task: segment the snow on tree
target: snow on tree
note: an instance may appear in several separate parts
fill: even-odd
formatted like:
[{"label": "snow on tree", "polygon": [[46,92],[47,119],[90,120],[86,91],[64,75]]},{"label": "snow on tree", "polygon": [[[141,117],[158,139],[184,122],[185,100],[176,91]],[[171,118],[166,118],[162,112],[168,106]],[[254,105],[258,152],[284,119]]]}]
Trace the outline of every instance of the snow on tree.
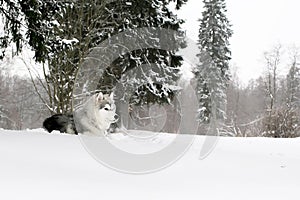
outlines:
[{"label": "snow on tree", "polygon": [[[78,74],[78,80],[83,80],[75,87],[75,97],[79,96],[78,102],[81,102],[82,93],[98,90],[108,93],[115,89],[117,94],[117,99],[123,102],[117,102],[117,111],[120,116],[128,116],[128,111],[136,105],[146,107],[151,104],[157,103],[159,104],[170,103],[179,87],[176,87],[179,76],[179,69],[181,65],[182,57],[176,54],[179,48],[185,47],[184,34],[180,27],[183,21],[177,18],[169,9],[168,4],[172,1],[160,0],[151,1],[139,0],[128,0],[126,1],[115,1],[105,4],[102,15],[96,19],[102,22],[97,25],[97,34],[99,37],[94,39],[91,48],[91,52],[84,61]],[[164,30],[172,30],[172,34],[163,34]],[[179,4],[186,1],[177,1],[178,8],[180,8]],[[130,108],[121,104],[130,104]],[[126,121],[121,124],[127,126]],[[77,106],[77,98],[74,106]],[[167,47],[166,50],[162,46]]]},{"label": "snow on tree", "polygon": [[[120,54],[118,58],[111,63],[107,63],[108,66],[98,84],[100,90],[111,90],[117,82],[122,84],[126,84],[126,89],[134,88],[134,94],[129,94],[131,104],[138,104],[163,103],[169,103],[174,95],[174,86],[179,77],[179,68],[181,65],[182,57],[175,54],[180,47],[184,47],[186,43],[182,40],[184,34],[180,27],[183,21],[179,19],[172,13],[168,7],[170,1],[162,0],[147,1],[143,0],[128,0],[126,1],[116,1],[107,5],[107,12],[104,16],[108,18],[103,25],[102,37],[100,42],[104,40],[109,39],[111,35],[116,35],[125,31],[133,36],[138,38],[136,42],[148,43],[158,48],[137,49],[133,51]],[[140,31],[137,35],[138,28],[148,27],[153,29],[158,28],[170,29],[178,32],[182,38],[170,37],[172,38],[166,38],[158,32],[151,31],[151,38],[148,32],[144,34]],[[161,42],[177,44],[176,48],[171,51],[162,50],[158,47]],[[147,65],[152,69],[147,69],[142,77],[137,75],[136,71],[141,70],[143,65]],[[178,10],[185,1],[179,0],[176,1]],[[125,74],[130,74],[129,79],[122,77]],[[118,38],[121,42],[123,38]],[[131,44],[132,47],[137,44]],[[127,43],[129,49],[130,44]]]},{"label": "snow on tree", "polygon": [[[134,33],[135,29],[141,27],[160,27],[180,32],[183,36],[184,32],[180,30],[180,25],[184,22],[176,17],[170,10],[167,5],[171,2],[176,2],[176,8],[179,9],[186,0],[165,0],[145,1],[147,0],[109,1],[82,0],[74,1],[46,1],[42,0],[13,2],[14,1],[3,0],[8,6],[12,6],[17,12],[17,16],[24,16],[24,28],[27,34],[28,43],[35,52],[35,59],[39,62],[43,63],[44,78],[38,77],[39,84],[43,84],[44,89],[48,95],[48,99],[42,99],[52,113],[62,113],[69,112],[73,110],[71,101],[76,74],[84,59],[93,47],[95,47],[112,36],[124,31],[131,31]],[[182,58],[176,54],[179,47],[185,45],[182,39],[178,48],[172,51],[165,51],[158,49],[142,49],[122,55],[113,63],[107,65],[107,72],[115,71],[114,77],[114,81],[119,80],[120,75],[118,71],[127,72],[123,69],[131,69],[144,63],[152,63],[156,64],[156,74],[174,83],[179,76],[179,69]],[[142,101],[147,103],[152,102],[168,102],[173,92],[174,87],[166,85],[162,86],[153,84],[147,85],[146,83],[145,88],[139,88],[136,94],[140,97],[144,90],[148,93],[147,98]],[[99,89],[111,88],[109,73],[104,73],[102,77],[99,77]],[[168,40],[158,35],[153,35],[153,42],[159,40]],[[1,15],[6,13],[6,9],[2,9]],[[6,21],[10,24],[10,18]],[[174,41],[179,38],[172,38]],[[8,33],[11,29],[7,29]],[[36,80],[34,76],[32,80]]]},{"label": "snow on tree", "polygon": [[1,7],[0,8],[0,16],[1,16],[5,17],[2,19],[4,25],[3,29],[4,30],[0,32],[0,47],[2,51],[0,57],[0,59],[3,59],[5,55],[5,50],[9,45],[10,43],[14,42],[17,50],[17,52],[21,50],[22,46],[22,41],[23,37],[21,33],[21,10],[21,6],[17,2],[10,0],[0,0]]},{"label": "snow on tree", "polygon": [[280,74],[279,69],[283,55],[282,46],[279,44],[270,50],[264,53],[267,68],[265,80],[265,96],[267,100],[265,106],[266,108],[263,120],[262,129],[262,135],[264,136],[280,138],[283,137],[297,137],[299,132],[299,103],[298,99],[299,95],[299,69],[297,65],[298,54],[296,50],[292,55],[291,63],[290,65],[290,69],[285,79],[280,78]]},{"label": "snow on tree", "polygon": [[204,0],[204,10],[202,14],[202,18],[200,20],[199,38],[198,43],[200,51],[198,55],[200,63],[194,71],[197,82],[197,93],[199,100],[198,118],[200,122],[209,122],[212,118],[219,119],[225,119],[225,112],[226,96],[225,91],[227,87],[229,78],[229,62],[230,58],[229,39],[232,35],[231,25],[225,14],[227,13],[225,0]]},{"label": "snow on tree", "polygon": [[[54,34],[57,29],[55,15],[62,10],[63,1],[44,1],[40,0],[26,1],[1,0],[3,6],[0,10],[0,14],[4,17],[4,30],[3,35],[1,38],[1,46],[3,50],[3,56],[7,47],[12,43],[16,45],[16,53],[22,50],[22,44],[27,43],[35,53],[35,60],[43,63],[45,79],[45,81],[40,77],[32,77],[32,80],[35,87],[39,84],[43,84],[43,87],[49,95],[49,99],[42,98],[41,91],[37,91],[44,103],[47,104],[49,109],[54,112],[61,112],[65,110],[70,110],[67,106],[64,110],[65,105],[61,105],[62,99],[67,96],[60,94],[69,93],[69,91],[62,93],[57,92],[63,90],[59,87],[62,80],[60,80],[61,76],[54,76],[49,79],[49,72],[52,71],[53,63],[59,65],[57,56],[55,60],[51,55],[55,55],[57,49],[53,48],[53,46],[58,47],[59,45],[60,50],[66,50],[65,45],[61,42],[57,41],[61,38]],[[58,69],[60,75],[64,74],[61,69]],[[55,42],[52,38],[56,38]],[[49,68],[45,67],[49,64]]]},{"label": "snow on tree", "polygon": [[297,49],[295,49],[291,56],[292,61],[291,66],[288,73],[287,78],[286,76],[287,82],[287,103],[288,107],[292,107],[295,106],[299,107],[300,105],[300,69],[298,60],[299,58],[299,53]]},{"label": "snow on tree", "polygon": [[9,92],[9,88],[7,84],[5,76],[4,76],[1,71],[0,76],[0,85],[1,83],[0,92],[0,128],[4,128],[9,127],[7,128],[12,128],[14,125],[13,121],[9,118],[9,113],[6,106],[7,101],[6,100],[7,95],[8,97]]},{"label": "snow on tree", "polygon": [[0,8],[0,14],[3,18],[4,29],[0,36],[0,46],[2,49],[2,54],[0,57],[1,60],[4,57],[6,48],[13,44],[16,48],[16,54],[21,51],[24,43],[28,43],[32,48],[35,52],[35,59],[38,61],[44,61],[45,51],[45,46],[44,41],[45,41],[43,28],[47,25],[42,22],[49,16],[53,15],[57,10],[57,6],[59,3],[55,1],[50,1],[34,0],[30,1],[22,0],[0,0],[1,7]]}]

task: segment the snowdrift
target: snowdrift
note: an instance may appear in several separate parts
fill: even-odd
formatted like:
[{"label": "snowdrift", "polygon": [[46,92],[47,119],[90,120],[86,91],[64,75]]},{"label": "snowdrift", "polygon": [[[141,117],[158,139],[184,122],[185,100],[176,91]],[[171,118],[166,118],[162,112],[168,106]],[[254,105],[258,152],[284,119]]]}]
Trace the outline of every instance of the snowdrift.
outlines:
[{"label": "snowdrift", "polygon": [[[167,200],[184,199],[191,200],[195,199],[218,200],[264,200],[268,199],[277,200],[287,199],[291,200],[300,198],[299,190],[300,184],[300,138],[288,139],[253,138],[220,138],[217,145],[210,155],[203,160],[199,160],[199,153],[206,136],[197,136],[193,144],[183,157],[171,166],[155,173],[143,175],[133,175],[117,172],[106,167],[97,162],[83,147],[77,136],[60,134],[47,134],[43,130],[15,131],[0,130],[0,199],[7,200],[28,200],[55,200],[61,200],[124,199],[137,200],[144,199]],[[125,148],[131,149],[137,147],[152,151],[156,147],[167,145],[171,136],[156,133],[155,139],[142,143],[125,135],[115,134],[112,139]],[[180,137],[189,137],[187,134]]]}]

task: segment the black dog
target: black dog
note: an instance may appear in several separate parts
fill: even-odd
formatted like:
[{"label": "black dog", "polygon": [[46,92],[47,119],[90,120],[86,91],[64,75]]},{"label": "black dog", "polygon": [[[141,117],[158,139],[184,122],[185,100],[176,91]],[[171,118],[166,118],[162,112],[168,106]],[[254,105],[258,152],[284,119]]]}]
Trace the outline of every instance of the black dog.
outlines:
[{"label": "black dog", "polygon": [[73,114],[56,114],[44,120],[43,125],[43,126],[50,134],[53,130],[57,130],[61,132],[62,133],[76,134],[77,135],[78,133],[76,129],[74,121]]}]

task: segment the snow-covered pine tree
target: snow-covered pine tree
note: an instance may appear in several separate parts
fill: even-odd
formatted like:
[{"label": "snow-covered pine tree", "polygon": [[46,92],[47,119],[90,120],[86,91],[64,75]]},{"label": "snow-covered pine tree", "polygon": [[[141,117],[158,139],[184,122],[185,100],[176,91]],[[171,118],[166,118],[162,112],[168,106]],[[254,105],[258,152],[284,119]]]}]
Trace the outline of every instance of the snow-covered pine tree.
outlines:
[{"label": "snow-covered pine tree", "polygon": [[[27,34],[29,44],[35,52],[35,57],[37,61],[44,63],[44,68],[46,83],[44,88],[49,98],[42,101],[47,104],[51,112],[57,113],[72,112],[71,100],[76,73],[84,57],[88,54],[89,50],[114,35],[126,30],[133,30],[139,27],[161,27],[175,30],[180,32],[180,25],[184,22],[175,16],[167,6],[172,2],[176,2],[176,8],[178,9],[188,0],[157,0],[153,1],[143,0],[126,0],[110,1],[106,0],[102,1],[92,0],[64,1],[49,1],[39,0],[27,1],[23,0],[11,6],[17,10],[17,17],[21,13],[25,15],[24,24],[28,29]],[[155,73],[166,79],[175,81],[178,77],[181,56],[175,55],[177,49],[171,52],[168,52],[157,49],[142,49],[123,55],[108,67],[107,65],[108,70],[115,71],[114,80],[119,80],[119,71],[125,72],[124,69],[131,69],[141,64],[150,62],[157,65]],[[143,101],[147,103],[152,102],[164,102],[168,101],[172,93],[172,87],[164,87],[153,84],[144,86],[147,88],[142,88],[136,93],[139,97],[147,91]],[[107,88],[110,82],[107,73],[104,73],[103,78],[99,77],[100,89]],[[9,5],[13,1],[5,0],[1,0]],[[153,39],[154,41],[159,37],[156,35]],[[2,9],[1,14],[7,11]],[[186,45],[182,41],[181,46]],[[19,26],[19,21],[15,23]]]},{"label": "snow-covered pine tree", "polygon": [[[0,0],[0,16],[3,16],[2,21],[4,25],[4,29],[0,36],[0,48],[2,48],[2,55],[0,55],[0,59],[3,59],[7,47],[12,44],[16,46],[15,51],[16,54],[22,50],[23,43],[28,43],[32,48],[35,52],[35,59],[38,61],[43,61],[45,54],[44,31],[40,31],[44,28],[43,20],[50,16],[57,11],[57,3],[55,0],[51,1],[35,0],[27,1],[29,0],[20,0],[16,1],[12,0]],[[55,5],[51,7],[50,5]]]},{"label": "snow-covered pine tree", "polygon": [[[30,0],[32,1],[22,0],[18,1],[6,0],[1,0],[0,14],[4,17],[4,31],[0,38],[1,42],[0,47],[3,49],[2,56],[4,56],[5,50],[11,43],[16,45],[16,53],[22,50],[22,44],[27,43],[35,53],[35,60],[49,65],[49,69],[44,68],[44,71],[46,83],[42,82],[42,78],[38,77],[32,77],[32,80],[35,86],[43,83],[44,88],[48,94],[49,99],[43,99],[42,91],[37,91],[43,101],[52,112],[62,112],[70,110],[70,102],[64,97],[68,97],[73,94],[70,93],[70,89],[66,86],[69,79],[65,74],[64,66],[58,62],[58,52],[62,52],[70,48],[70,45],[63,42],[65,37],[56,33],[62,32],[62,28],[57,26],[57,17],[63,10],[63,6],[68,5],[66,2],[58,1]],[[57,73],[53,77],[53,69],[55,68]],[[64,81],[62,88],[61,86],[62,80]],[[52,66],[61,66],[59,68]]]},{"label": "snow-covered pine tree", "polygon": [[300,69],[297,62],[297,57],[294,57],[294,59],[291,66],[286,79],[287,79],[287,106],[290,107],[295,107],[295,106],[299,108],[300,106]]},{"label": "snow-covered pine tree", "polygon": [[282,128],[281,132],[282,132],[281,136],[284,137],[298,137],[300,128],[299,124],[300,120],[299,116],[300,112],[300,69],[298,61],[299,57],[299,53],[297,49],[293,53],[291,66],[286,78],[286,108],[282,109],[284,112],[284,118],[279,126]]},{"label": "snow-covered pine tree", "polygon": [[[56,112],[68,112],[72,110],[71,106],[71,100],[74,84],[75,76],[82,60],[93,47],[96,47],[104,41],[108,40],[112,35],[116,35],[125,31],[135,34],[137,28],[144,27],[159,27],[178,31],[179,35],[185,33],[179,28],[183,21],[178,19],[170,10],[167,6],[172,1],[166,0],[158,0],[154,1],[140,0],[96,1],[94,0],[81,0],[64,4],[60,6],[58,14],[54,15],[53,19],[48,20],[48,27],[51,27],[52,32],[46,40],[50,55],[49,62],[49,83],[56,83],[57,86],[50,96],[50,103]],[[131,97],[130,101],[135,104],[150,103],[159,103],[170,102],[174,94],[174,86],[179,76],[179,68],[181,64],[182,57],[175,54],[179,47],[184,47],[185,45],[183,38],[164,38],[157,34],[152,35],[150,43],[162,42],[161,40],[169,41],[171,44],[178,43],[178,48],[171,51],[166,51],[159,49],[140,49],[122,55],[112,63],[105,63],[107,69],[99,79],[98,89],[104,92],[110,93],[117,81],[125,81],[120,79],[122,75],[140,65],[151,63],[152,69],[150,72],[153,83],[145,82],[146,77],[141,77],[135,78],[133,73],[131,79],[136,84],[132,84],[126,79],[127,88],[140,86]],[[178,10],[185,1],[187,0],[176,0]],[[103,62],[111,55],[103,53],[101,59]],[[164,85],[154,84],[160,82],[169,83]],[[144,38],[145,36],[139,34],[138,38]],[[69,44],[65,41],[75,41]]]},{"label": "snow-covered pine tree", "polygon": [[[100,22],[99,18],[102,14],[102,5],[106,2],[91,0],[65,1],[47,1],[39,0],[36,5],[29,4],[24,10],[23,13],[32,12],[32,15],[39,19],[39,27],[31,27],[31,31],[38,33],[43,37],[28,41],[35,51],[36,60],[43,63],[44,76],[45,80],[44,87],[44,91],[39,91],[41,99],[52,113],[64,113],[73,112],[72,103],[73,89],[75,82],[76,74],[83,59],[88,53],[91,47],[96,46],[93,42],[95,38],[99,39],[98,30]],[[43,82],[38,76],[34,81]],[[47,99],[42,97],[44,92],[47,94]]]},{"label": "snow-covered pine tree", "polygon": [[226,96],[225,91],[227,87],[230,76],[229,73],[229,63],[231,52],[229,48],[229,39],[232,35],[231,25],[225,14],[227,13],[225,0],[203,0],[204,6],[204,10],[202,14],[202,18],[200,20],[199,38],[198,42],[200,53],[197,55],[199,59],[199,64],[194,71],[197,84],[197,92],[199,103],[198,117],[199,121],[208,123],[212,118],[217,119],[225,119],[225,112]]},{"label": "snow-covered pine tree", "polygon": [[[185,43],[182,38],[164,38],[158,33],[154,32],[150,39],[141,34],[137,36],[136,32],[137,28],[152,27],[170,29],[177,31],[183,36],[184,34],[181,28],[182,20],[178,19],[176,15],[172,13],[168,6],[173,0],[154,0],[150,1],[146,0],[122,0],[107,4],[106,8],[107,12],[104,16],[107,20],[103,25],[103,30],[99,33],[102,37],[100,42],[107,39],[111,36],[125,31],[131,33],[139,38],[145,38],[145,41],[154,44],[161,42],[164,40],[173,44],[177,43],[178,47],[172,51],[166,51],[158,48],[144,49],[140,49],[120,55],[113,63],[108,66],[98,85],[101,90],[110,90],[117,82],[126,84],[125,88],[128,90],[135,88],[134,94],[129,94],[131,104],[137,104],[164,103],[169,102],[174,94],[174,87],[171,85],[176,85],[179,75],[179,68],[181,65],[182,57],[175,54],[180,47],[184,47]],[[138,77],[135,73],[138,67],[144,64],[151,64],[151,68],[144,77]],[[177,10],[188,0],[177,0]],[[122,80],[122,75],[131,73],[130,80]],[[156,84],[158,83],[168,83],[166,84]]]},{"label": "snow-covered pine tree", "polygon": [[0,22],[3,22],[4,27],[3,32],[1,30],[0,41],[0,47],[2,51],[0,57],[0,59],[3,59],[5,55],[5,50],[9,45],[10,43],[14,42],[18,53],[21,49],[22,45],[22,40],[23,38],[21,32],[21,11],[20,4],[17,3],[10,0],[0,0],[0,16],[3,17]]}]

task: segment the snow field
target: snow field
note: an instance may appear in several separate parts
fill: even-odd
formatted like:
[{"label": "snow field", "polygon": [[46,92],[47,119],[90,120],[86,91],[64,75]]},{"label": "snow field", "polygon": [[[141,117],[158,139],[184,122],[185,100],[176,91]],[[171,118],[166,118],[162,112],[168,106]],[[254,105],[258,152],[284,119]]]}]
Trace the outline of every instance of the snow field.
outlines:
[{"label": "snow field", "polygon": [[[53,200],[66,199],[75,200],[106,199],[155,200],[182,199],[191,200],[195,199],[215,200],[219,199],[226,200],[266,200],[299,199],[300,173],[300,138],[290,139],[250,138],[220,138],[217,145],[211,154],[203,160],[198,159],[201,148],[206,136],[197,136],[192,146],[182,158],[169,167],[156,173],[141,175],[133,175],[120,173],[105,167],[96,161],[86,152],[77,136],[58,134],[48,134],[41,130],[14,131],[0,130],[0,199],[9,200],[35,200],[46,199]],[[154,145],[158,147],[168,144],[173,137],[166,134],[156,134],[155,140],[150,140],[142,143],[138,140],[119,134],[114,135],[111,139],[115,141],[124,148],[132,149],[134,147],[142,146],[152,152]],[[187,134],[180,137],[192,137]]]}]

